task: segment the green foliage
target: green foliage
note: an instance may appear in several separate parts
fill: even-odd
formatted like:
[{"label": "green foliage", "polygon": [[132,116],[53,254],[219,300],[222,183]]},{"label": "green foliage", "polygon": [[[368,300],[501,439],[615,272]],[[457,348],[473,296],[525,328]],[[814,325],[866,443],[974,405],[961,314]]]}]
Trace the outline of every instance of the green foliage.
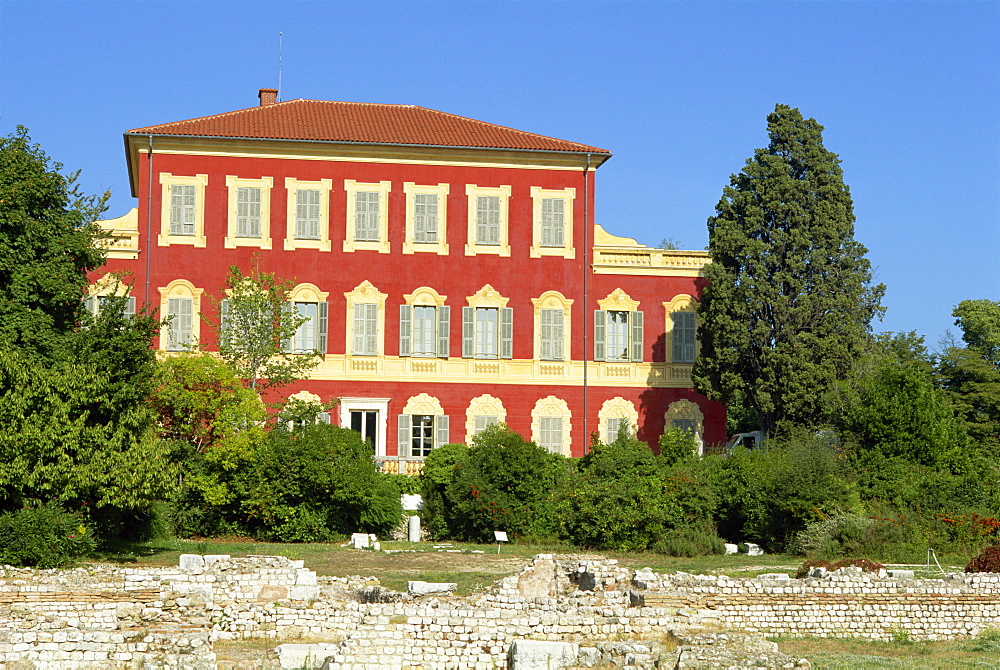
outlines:
[{"label": "green foliage", "polygon": [[166,358],[158,363],[155,379],[156,387],[148,399],[157,416],[158,432],[163,439],[184,443],[188,447],[184,451],[185,456],[218,444],[264,421],[267,411],[253,390],[246,389],[229,366],[210,354],[184,353]]},{"label": "green foliage", "polygon": [[696,436],[688,431],[669,426],[659,438],[658,443],[660,456],[667,465],[672,465],[689,460],[697,456],[698,446]]},{"label": "green foliage", "polygon": [[565,468],[565,459],[538,446],[502,425],[488,427],[473,438],[473,444],[462,461],[456,463],[444,492],[444,502],[450,509],[445,516],[450,521],[449,532],[453,539],[485,542],[492,541],[494,530],[506,531],[514,538],[522,535],[545,536],[552,534],[557,526],[551,495]]},{"label": "green foliage", "polygon": [[713,528],[706,526],[681,526],[667,530],[652,546],[652,551],[670,556],[689,557],[725,554],[725,541],[719,537]]},{"label": "green foliage", "polygon": [[950,401],[955,412],[963,421],[972,445],[980,455],[989,459],[994,463],[1000,462],[1000,367],[991,364],[979,350],[971,348],[949,347],[940,356],[937,369],[938,383]]},{"label": "green foliage", "polygon": [[455,474],[455,469],[467,460],[469,448],[466,444],[454,443],[433,449],[424,461],[424,466],[420,476],[422,501],[424,505],[423,516],[424,525],[432,539],[449,539],[451,529],[459,525],[455,512],[447,497],[447,488]]},{"label": "green foliage", "polygon": [[422,493],[422,483],[420,477],[403,474],[386,474],[386,478],[394,483],[402,495],[417,495]]},{"label": "green foliage", "polygon": [[836,155],[823,148],[820,125],[813,119],[804,119],[798,110],[780,104],[768,118],[769,146],[756,151],[740,173],[733,176],[708,223],[712,263],[706,267],[707,286],[699,310],[700,354],[692,375],[699,391],[725,402],[740,400],[758,416],[760,426],[770,434],[783,425],[814,425],[827,422],[828,406],[824,398],[836,381],[844,378],[869,338],[869,322],[881,312],[882,286],[871,287],[871,270],[864,247],[854,239],[853,205]]},{"label": "green foliage", "polygon": [[699,470],[684,464],[671,467],[665,458],[653,454],[646,443],[624,435],[609,445],[596,444],[587,455],[578,460],[576,470],[569,475],[558,491],[557,501],[562,537],[580,546],[620,550],[647,550],[672,529],[679,527],[709,525],[716,502],[714,492]]},{"label": "green foliage", "polygon": [[1000,369],[1000,301],[980,300],[964,300],[953,310],[953,314],[956,318],[956,324],[962,329],[963,339],[969,347],[980,352],[986,360]]},{"label": "green foliage", "polygon": [[857,559],[845,559],[832,563],[825,560],[807,560],[798,568],[795,574],[795,579],[801,579],[807,577],[812,568],[821,567],[825,568],[831,572],[847,567],[854,567],[859,568],[864,572],[871,572],[876,573],[883,569],[884,565],[862,558]]},{"label": "green foliage", "polygon": [[209,323],[217,331],[219,354],[251,388],[258,390],[281,386],[305,377],[322,359],[321,352],[291,353],[286,344],[291,341],[298,327],[307,320],[289,308],[288,294],[293,284],[255,267],[246,276],[238,266],[231,266],[227,280],[228,300],[228,316],[217,323]]},{"label": "green foliage", "polygon": [[371,457],[370,446],[353,430],[320,424],[295,427],[292,431],[280,426],[267,433],[247,431],[243,440],[228,440],[205,450],[190,465],[184,488],[175,501],[174,524],[180,534],[205,536],[233,533],[282,542],[328,541],[352,532],[388,533],[403,519],[399,491],[392,479],[377,472]]},{"label": "green foliage", "polygon": [[27,356],[45,361],[66,358],[71,348],[70,341],[84,313],[81,297],[87,282],[86,273],[104,262],[104,253],[95,242],[105,236],[94,223],[104,209],[109,193],[99,197],[83,195],[76,184],[77,174],[61,175],[62,164],[52,162],[39,146],[32,144],[25,128],[19,126],[14,134],[0,138],[0,347],[20,349]]},{"label": "green foliage", "polygon": [[96,546],[95,538],[85,524],[82,515],[66,512],[54,503],[44,503],[0,515],[0,563],[23,567],[52,568],[61,567],[91,554]]}]

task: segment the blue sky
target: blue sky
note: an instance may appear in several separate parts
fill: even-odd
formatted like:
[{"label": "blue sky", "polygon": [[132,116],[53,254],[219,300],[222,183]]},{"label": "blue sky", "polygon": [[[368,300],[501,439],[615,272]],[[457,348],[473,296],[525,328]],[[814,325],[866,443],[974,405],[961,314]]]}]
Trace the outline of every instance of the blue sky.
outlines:
[{"label": "blue sky", "polygon": [[0,0],[0,134],[25,124],[36,142],[68,169],[80,169],[85,190],[113,192],[107,217],[120,215],[136,204],[128,189],[121,134],[127,129],[255,106],[257,89],[278,85],[278,32],[284,33],[282,97],[415,104],[609,149],[616,155],[598,171],[596,217],[607,230],[653,245],[668,237],[697,250],[707,245],[706,223],[726,183],[757,147],[766,146],[766,116],[778,102],[796,107],[825,126],[825,145],[840,157],[855,202],[856,236],[867,248],[879,281],[887,284],[886,317],[875,330],[919,331],[933,347],[953,324],[951,310],[961,299],[1000,297],[1000,2],[309,2],[59,2]]}]

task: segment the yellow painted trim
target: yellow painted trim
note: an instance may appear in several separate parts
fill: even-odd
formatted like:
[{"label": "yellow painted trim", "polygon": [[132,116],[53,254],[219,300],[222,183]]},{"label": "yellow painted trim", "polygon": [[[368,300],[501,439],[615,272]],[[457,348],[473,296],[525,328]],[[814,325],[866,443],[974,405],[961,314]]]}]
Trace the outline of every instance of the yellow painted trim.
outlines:
[{"label": "yellow painted trim", "polygon": [[[193,245],[198,248],[205,248],[206,240],[204,225],[205,199],[205,192],[208,182],[208,174],[197,174],[193,176],[174,175],[170,173],[159,173],[159,180],[161,193],[160,233],[158,237],[158,246],[169,246],[173,244]],[[174,235],[170,233],[171,186],[195,186],[195,230],[194,235]]]},{"label": "yellow painted trim", "polygon": [[113,295],[120,296],[129,296],[132,286],[121,281],[121,278],[116,273],[107,273],[86,288],[88,297]]},{"label": "yellow painted trim", "polygon": [[498,423],[505,424],[507,416],[506,410],[501,400],[489,394],[483,394],[476,397],[471,400],[466,412],[466,444],[471,444],[475,433],[475,417],[483,415],[490,416],[497,416]]},{"label": "yellow painted trim", "polygon": [[486,284],[475,294],[466,298],[468,306],[475,308],[503,308],[507,306],[509,298],[503,296],[495,289],[490,284]]},{"label": "yellow painted trim", "polygon": [[[465,246],[465,256],[472,256],[482,254],[489,254],[510,257],[509,230],[509,201],[511,193],[511,185],[502,185],[498,187],[481,187],[474,184],[467,184],[465,190],[467,198],[467,242]],[[477,214],[477,199],[481,196],[491,196],[500,197],[499,245],[486,245],[478,244],[476,240]]]},{"label": "yellow painted trim", "polygon": [[[533,359],[545,364],[552,363],[560,363],[569,359],[570,344],[573,340],[571,331],[572,321],[571,307],[574,301],[566,298],[560,291],[547,291],[537,298],[532,298],[531,301],[534,307],[533,312],[533,322],[535,335],[533,345]],[[563,310],[563,350],[561,358],[542,361],[541,356],[541,309]]]},{"label": "yellow painted trim", "polygon": [[287,300],[290,302],[298,302],[313,303],[326,302],[330,294],[327,292],[320,291],[318,287],[310,283],[302,283],[297,285],[287,293]]},{"label": "yellow painted trim", "polygon": [[640,305],[639,301],[633,300],[622,288],[618,287],[605,298],[597,301],[601,310],[618,311],[638,311]]},{"label": "yellow painted trim", "polygon": [[[613,246],[594,245],[593,250],[593,259],[592,266],[594,274],[612,274],[630,276],[699,277],[704,275],[704,268],[712,261],[707,251],[688,251],[655,249],[639,245],[617,244]],[[615,238],[621,240],[626,238]]]},{"label": "yellow painted trim", "polygon": [[608,436],[606,421],[609,418],[624,418],[629,420],[629,424],[632,435],[636,435],[638,428],[638,414],[633,403],[619,396],[617,396],[604,402],[599,413],[600,434],[603,442],[607,444],[615,440],[618,435]]},{"label": "yellow painted trim", "polygon": [[593,246],[635,247],[644,249],[648,247],[639,243],[633,238],[616,236],[609,233],[599,224],[593,224]]},{"label": "yellow painted trim", "polygon": [[437,416],[445,414],[438,398],[425,393],[421,393],[415,396],[411,396],[407,401],[401,413],[408,415]]},{"label": "yellow painted trim", "polygon": [[550,395],[536,401],[531,413],[531,420],[532,440],[541,447],[541,430],[540,421],[542,417],[555,417],[563,419],[562,434],[562,455],[571,456],[572,413],[565,400]]},{"label": "yellow painted trim", "polygon": [[[406,206],[405,235],[402,250],[402,254],[427,253],[435,253],[439,255],[447,255],[449,251],[449,246],[447,242],[447,208],[451,186],[447,183],[440,183],[436,185],[419,185],[413,182],[404,182],[403,189],[406,196]],[[436,195],[438,202],[438,238],[436,243],[418,243],[414,242],[415,234],[415,198],[417,194],[424,195]]]},{"label": "yellow painted trim", "polygon": [[[266,250],[272,250],[270,201],[273,184],[273,177],[265,177],[258,179],[247,179],[238,177],[234,175],[226,175],[226,185],[228,192],[228,215],[227,232],[224,242],[225,249],[233,249],[239,247],[254,247]],[[260,238],[237,237],[237,222],[238,212],[237,191],[239,187],[257,188],[261,190],[260,228],[261,234]]]},{"label": "yellow painted trim", "polygon": [[125,215],[116,218],[96,221],[96,223],[101,229],[110,233],[112,237],[99,243],[99,247],[105,248],[108,258],[121,259],[137,259],[140,254],[139,246],[138,213],[138,208],[131,208]]},{"label": "yellow painted trim", "polygon": [[424,306],[433,306],[437,307],[442,306],[446,303],[447,296],[440,295],[437,291],[429,287],[423,286],[416,289],[412,293],[403,295],[405,304],[413,306],[415,305]]},{"label": "yellow painted trim", "polygon": [[[317,181],[305,181],[290,177],[286,177],[284,181],[286,192],[286,232],[283,246],[284,250],[305,249],[316,249],[327,252],[331,251],[329,206],[332,187],[332,179],[324,179]],[[319,224],[320,236],[319,240],[299,239],[295,238],[296,226],[296,193],[298,189],[305,190],[320,190],[320,217]]]},{"label": "yellow painted trim", "polygon": [[[188,298],[192,300],[192,336],[191,349],[197,349],[200,341],[201,309],[202,296],[204,289],[195,287],[190,281],[182,279],[172,280],[166,287],[157,287],[160,294],[160,303],[159,314],[165,319],[168,312],[168,299],[173,298]],[[164,343],[169,340],[169,324],[164,324],[160,331],[160,349],[165,351]]]},{"label": "yellow painted trim", "polygon": [[287,397],[287,400],[295,400],[305,402],[305,403],[317,405],[322,404],[322,400],[320,396],[307,390],[301,390]]},{"label": "yellow painted trim", "polygon": [[[533,210],[532,243],[529,254],[531,258],[539,258],[545,256],[554,256],[569,259],[575,259],[575,250],[573,241],[574,221],[574,202],[576,194],[576,188],[567,188],[558,190],[548,189],[532,186],[530,191],[533,202]],[[543,199],[556,199],[564,201],[564,247],[548,247],[542,246],[542,203]]]},{"label": "yellow painted trim", "polygon": [[[370,281],[364,280],[354,290],[344,293],[346,300],[345,324],[346,342],[345,352],[347,357],[356,361],[358,371],[377,371],[384,366],[379,364],[384,361],[385,305],[388,294],[379,292]],[[353,354],[354,324],[354,304],[372,304],[378,305],[377,314],[376,356]]]},{"label": "yellow painted trim", "polygon": [[[350,252],[365,250],[371,250],[386,254],[390,253],[388,206],[389,194],[391,190],[391,181],[382,181],[375,183],[364,183],[349,179],[344,179],[344,189],[346,193],[346,223],[345,238],[343,242],[343,252]],[[379,239],[375,241],[359,241],[355,239],[356,235],[355,221],[356,209],[356,195],[360,192],[374,192],[379,193]]]}]

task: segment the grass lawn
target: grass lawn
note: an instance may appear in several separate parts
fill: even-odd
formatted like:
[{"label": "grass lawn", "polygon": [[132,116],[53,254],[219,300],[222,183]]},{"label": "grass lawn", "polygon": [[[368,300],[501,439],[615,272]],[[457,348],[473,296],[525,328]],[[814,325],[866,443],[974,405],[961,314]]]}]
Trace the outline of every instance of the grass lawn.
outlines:
[{"label": "grass lawn", "polygon": [[808,658],[814,669],[864,668],[869,669],[894,668],[932,669],[943,668],[1000,668],[1000,632],[988,631],[975,640],[967,641],[942,641],[938,642],[910,641],[904,637],[891,642],[886,642],[857,639],[840,640],[811,638],[770,638],[778,643],[780,651],[796,658]]}]

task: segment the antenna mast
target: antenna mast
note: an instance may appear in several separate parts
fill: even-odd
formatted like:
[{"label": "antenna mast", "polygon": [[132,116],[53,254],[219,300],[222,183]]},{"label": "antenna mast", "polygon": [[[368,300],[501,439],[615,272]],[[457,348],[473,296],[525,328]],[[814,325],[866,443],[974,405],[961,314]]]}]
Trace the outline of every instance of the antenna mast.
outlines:
[{"label": "antenna mast", "polygon": [[279,32],[279,53],[278,76],[278,82],[277,101],[281,101],[282,74],[283,36],[283,32]]}]

